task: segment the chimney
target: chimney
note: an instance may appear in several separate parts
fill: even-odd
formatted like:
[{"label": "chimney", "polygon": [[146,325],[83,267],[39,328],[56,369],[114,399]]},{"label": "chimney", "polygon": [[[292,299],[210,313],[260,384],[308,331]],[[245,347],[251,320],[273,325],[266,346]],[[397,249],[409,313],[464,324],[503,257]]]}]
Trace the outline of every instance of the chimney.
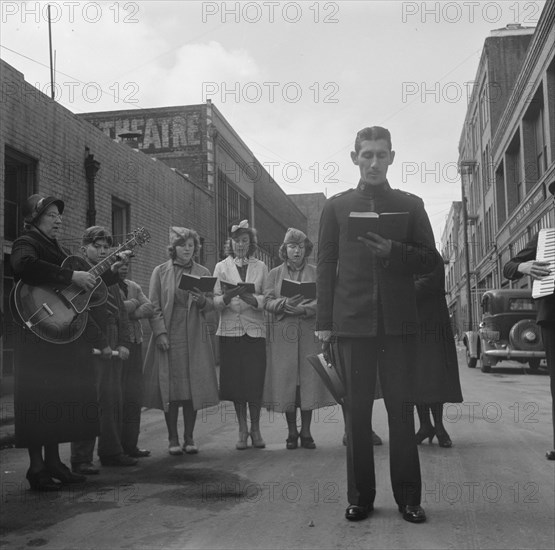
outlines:
[{"label": "chimney", "polygon": [[136,150],[139,150],[139,143],[142,142],[142,132],[136,131],[135,132],[131,131],[121,133],[117,135],[121,140],[121,142]]}]

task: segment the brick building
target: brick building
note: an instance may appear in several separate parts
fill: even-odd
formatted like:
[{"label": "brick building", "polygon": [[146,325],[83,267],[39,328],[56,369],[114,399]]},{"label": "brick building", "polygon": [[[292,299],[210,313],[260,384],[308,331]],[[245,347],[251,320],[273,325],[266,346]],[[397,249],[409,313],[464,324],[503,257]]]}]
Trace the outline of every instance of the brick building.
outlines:
[{"label": "brick building", "polygon": [[306,193],[304,194],[290,194],[289,197],[298,207],[303,212],[307,219],[307,229],[306,233],[308,237],[314,245],[314,250],[310,261],[315,264],[316,260],[316,256],[318,248],[318,235],[320,218],[323,207],[327,197],[322,193]]},{"label": "brick building", "polygon": [[279,186],[209,99],[205,104],[147,109],[86,113],[79,116],[93,124],[114,140],[121,140],[126,133],[133,132],[140,136],[137,146],[140,151],[167,164],[210,193],[213,201],[207,207],[211,212],[215,229],[214,238],[211,244],[217,254],[223,257],[223,247],[228,235],[228,227],[234,220],[247,219],[258,230],[259,248],[258,256],[271,267],[279,262],[277,251],[287,228],[291,226],[306,230],[306,218]]},{"label": "brick building", "polygon": [[[166,121],[134,112],[134,117],[145,121],[144,126],[123,123],[117,139],[111,134],[90,124],[83,116],[77,116],[26,82],[23,75],[13,67],[0,60],[1,93],[0,110],[0,161],[1,179],[0,194],[4,207],[0,214],[2,257],[0,263],[2,309],[5,315],[5,332],[0,342],[2,359],[0,377],[3,381],[13,373],[13,325],[9,308],[9,295],[14,283],[9,263],[12,244],[22,230],[22,203],[33,193],[58,196],[65,201],[63,244],[77,252],[82,232],[87,225],[98,224],[111,228],[117,241],[122,241],[132,229],[143,225],[149,232],[152,240],[138,251],[132,266],[132,277],[147,291],[152,269],[167,259],[168,227],[174,225],[192,227],[198,231],[203,244],[199,261],[211,270],[220,258],[223,240],[229,220],[246,217],[258,226],[260,240],[265,249],[260,251],[262,258],[273,265],[272,243],[280,243],[287,227],[293,225],[306,230],[306,218],[262,168],[249,150],[212,105],[154,110],[166,113]],[[137,129],[143,139],[137,143]]]},{"label": "brick building", "polygon": [[[494,32],[486,39],[459,144],[459,160],[462,184],[461,216],[452,209],[450,217],[453,227],[442,237],[442,250],[448,250],[448,240],[458,241],[458,253],[449,255],[455,276],[446,278],[450,311],[457,310],[459,322],[467,317],[468,300],[465,288],[469,276],[473,318],[471,324],[475,326],[481,311],[479,306],[481,295],[486,289],[508,287],[513,284],[503,278],[502,269],[507,260],[518,252],[539,228],[555,225],[555,215],[546,189],[555,176],[555,2],[546,2],[535,30],[515,25]],[[464,214],[468,219],[469,266],[468,273],[465,267],[464,240]],[[521,287],[531,286],[527,277],[515,284]]]}]

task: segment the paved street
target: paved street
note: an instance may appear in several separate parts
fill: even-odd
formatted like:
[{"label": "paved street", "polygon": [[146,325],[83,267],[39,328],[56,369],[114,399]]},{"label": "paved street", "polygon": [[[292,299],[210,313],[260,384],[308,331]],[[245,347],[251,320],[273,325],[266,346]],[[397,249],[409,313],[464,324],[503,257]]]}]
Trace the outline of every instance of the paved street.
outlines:
[{"label": "paved street", "polygon": [[[26,451],[19,449],[0,450],[2,465],[1,544],[6,548],[100,549],[203,548],[489,548],[554,548],[554,463],[543,458],[552,441],[548,373],[531,374],[515,363],[503,363],[488,374],[464,366],[462,348],[458,351],[465,403],[446,407],[446,426],[455,445],[450,450],[426,443],[419,448],[424,482],[423,504],[430,520],[421,526],[404,522],[395,507],[389,482],[387,422],[382,400],[375,404],[375,430],[384,438],[384,446],[376,448],[378,489],[375,513],[366,521],[351,524],[343,518],[346,501],[345,449],[341,444],[343,425],[339,408],[316,411],[312,428],[317,450],[285,450],[286,424],[281,415],[263,414],[262,432],[267,444],[266,449],[234,450],[237,433],[231,402],[199,414],[196,437],[201,452],[195,456],[172,457],[167,454],[166,429],[161,411],[144,411],[141,444],[154,452],[134,468],[103,468],[100,476],[92,477],[86,485],[61,490],[59,494],[32,494],[24,478],[27,465]],[[62,446],[63,459],[69,459],[69,445]]]}]

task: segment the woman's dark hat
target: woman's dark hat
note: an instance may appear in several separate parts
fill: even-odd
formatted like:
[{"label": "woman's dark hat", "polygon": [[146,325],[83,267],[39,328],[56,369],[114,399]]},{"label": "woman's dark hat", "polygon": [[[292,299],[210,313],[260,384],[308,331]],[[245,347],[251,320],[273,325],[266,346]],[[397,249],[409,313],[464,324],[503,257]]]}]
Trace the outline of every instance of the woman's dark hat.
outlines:
[{"label": "woman's dark hat", "polygon": [[56,204],[61,215],[63,213],[65,205],[63,201],[52,196],[44,197],[38,194],[34,194],[27,199],[23,209],[24,221],[26,223],[32,223],[40,217],[51,204]]}]

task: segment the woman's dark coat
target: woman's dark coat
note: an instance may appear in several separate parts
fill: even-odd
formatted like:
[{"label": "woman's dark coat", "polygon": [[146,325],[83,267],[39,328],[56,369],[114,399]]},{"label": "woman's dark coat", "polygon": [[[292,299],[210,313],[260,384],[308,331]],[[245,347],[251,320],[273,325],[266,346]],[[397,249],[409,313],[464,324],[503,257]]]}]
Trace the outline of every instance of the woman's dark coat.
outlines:
[{"label": "woman's dark coat", "polygon": [[453,333],[445,297],[445,280],[443,263],[439,263],[431,273],[415,277],[415,285],[417,308],[419,320],[418,337],[418,350],[415,368],[418,401],[425,403],[457,403],[463,401],[460,383],[457,356]]}]

